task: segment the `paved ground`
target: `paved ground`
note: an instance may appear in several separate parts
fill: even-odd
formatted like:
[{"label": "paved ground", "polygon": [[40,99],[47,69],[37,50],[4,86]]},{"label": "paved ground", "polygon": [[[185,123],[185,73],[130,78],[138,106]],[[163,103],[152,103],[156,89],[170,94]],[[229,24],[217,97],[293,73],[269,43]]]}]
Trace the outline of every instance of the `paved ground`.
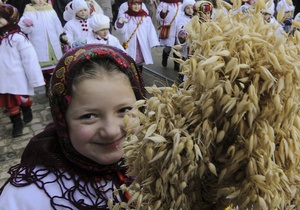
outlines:
[{"label": "paved ground", "polygon": [[[48,98],[45,97],[45,92],[44,87],[40,87],[35,89],[35,96],[32,97],[33,104],[32,107],[34,118],[30,123],[25,125],[23,132],[23,135],[17,138],[11,138],[12,126],[8,117],[3,114],[0,109],[0,186],[2,186],[8,176],[7,172],[10,167],[18,163],[20,159],[22,153],[29,140],[35,135],[41,132],[48,123],[52,121],[50,113],[50,108],[48,104]],[[145,66],[145,68],[150,69],[152,73],[144,69],[143,75],[145,82],[146,86],[150,86],[154,83],[161,85],[170,85],[177,77],[177,73],[173,69],[173,62],[169,61],[169,68],[163,68],[160,63],[161,63],[161,56],[162,48],[155,48],[152,53],[154,60],[154,64],[152,65]]]}]

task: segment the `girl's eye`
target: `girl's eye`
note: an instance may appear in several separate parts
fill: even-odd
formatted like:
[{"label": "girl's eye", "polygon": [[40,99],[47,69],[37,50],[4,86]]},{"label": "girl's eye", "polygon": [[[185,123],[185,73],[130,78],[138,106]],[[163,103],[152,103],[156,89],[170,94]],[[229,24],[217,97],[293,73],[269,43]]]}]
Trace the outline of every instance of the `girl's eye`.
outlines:
[{"label": "girl's eye", "polygon": [[93,114],[86,114],[84,115],[83,115],[79,118],[82,119],[91,119],[97,117]]},{"label": "girl's eye", "polygon": [[133,109],[131,108],[133,107],[126,107],[122,108],[118,111],[121,113],[125,113]]}]

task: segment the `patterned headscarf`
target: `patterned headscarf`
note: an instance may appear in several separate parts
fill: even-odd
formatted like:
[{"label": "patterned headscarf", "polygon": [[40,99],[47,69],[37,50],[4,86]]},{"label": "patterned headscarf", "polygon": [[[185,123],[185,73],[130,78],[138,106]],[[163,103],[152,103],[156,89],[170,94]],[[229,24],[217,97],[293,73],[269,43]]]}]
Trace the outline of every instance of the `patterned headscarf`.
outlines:
[{"label": "patterned headscarf", "polygon": [[19,26],[18,27],[19,15],[18,9],[9,4],[0,4],[0,17],[3,18],[8,21],[8,24],[3,27],[0,28],[0,44],[3,39],[8,37],[11,34],[18,33],[22,33]]},{"label": "patterned headscarf", "polygon": [[147,12],[144,10],[143,9],[141,5],[141,9],[137,12],[132,10],[132,6],[134,3],[138,3],[142,5],[143,1],[144,0],[128,0],[128,10],[124,13],[126,13],[130,16],[136,16],[134,17],[143,16],[148,16]]},{"label": "patterned headscarf", "polygon": [[88,45],[74,49],[68,52],[61,58],[54,71],[52,77],[49,97],[52,115],[58,134],[61,147],[64,154],[70,161],[82,168],[92,171],[100,171],[105,170],[106,167],[102,166],[95,162],[85,157],[76,151],[72,145],[70,140],[65,117],[68,106],[71,100],[72,84],[75,74],[80,67],[90,60],[101,59],[110,59],[117,65],[121,72],[125,73],[128,76],[137,100],[145,98],[145,90],[143,80],[136,64],[132,58],[122,51],[112,46],[96,44],[97,45]]}]

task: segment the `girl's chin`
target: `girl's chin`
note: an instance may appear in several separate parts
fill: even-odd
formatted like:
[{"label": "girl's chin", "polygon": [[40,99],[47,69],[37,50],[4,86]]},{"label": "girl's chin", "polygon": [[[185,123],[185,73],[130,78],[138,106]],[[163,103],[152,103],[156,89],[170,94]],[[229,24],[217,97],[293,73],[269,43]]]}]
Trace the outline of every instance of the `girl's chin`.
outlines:
[{"label": "girl's chin", "polygon": [[103,165],[107,165],[112,164],[117,162],[122,158],[124,154],[123,150],[119,150],[119,151],[113,153],[107,154],[102,154],[100,158],[98,158],[96,162],[97,162]]}]

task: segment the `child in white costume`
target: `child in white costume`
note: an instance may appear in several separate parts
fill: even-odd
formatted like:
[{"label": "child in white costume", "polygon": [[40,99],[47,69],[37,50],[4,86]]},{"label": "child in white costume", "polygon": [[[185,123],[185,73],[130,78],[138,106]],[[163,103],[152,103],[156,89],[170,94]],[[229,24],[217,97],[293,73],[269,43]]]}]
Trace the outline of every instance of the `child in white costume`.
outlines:
[{"label": "child in white costume", "polygon": [[75,14],[74,18],[70,20],[65,24],[64,29],[64,30],[66,34],[67,40],[72,46],[76,45],[76,42],[81,42],[82,40],[86,40],[87,37],[91,30],[88,23],[88,18],[90,17],[89,12],[90,11],[87,3],[83,0],[73,0],[72,3],[72,7]]},{"label": "child in white costume", "polygon": [[[90,16],[94,15],[95,14],[104,14],[103,10],[98,3],[93,0],[86,0],[86,1],[88,4],[90,11]],[[63,13],[63,17],[65,21],[68,21],[74,18],[75,17],[75,13],[73,9],[72,2],[71,0],[65,7],[65,11]]]},{"label": "child in white costume", "polygon": [[89,34],[87,38],[87,44],[105,44],[114,46],[122,50],[124,50],[124,49],[117,38],[111,34],[109,32],[110,24],[110,20],[108,16],[100,14],[94,14],[89,20],[89,24],[92,30],[92,33]]},{"label": "child in white costume", "polygon": [[[119,8],[118,14],[118,18],[122,16],[128,9],[129,5],[128,6],[128,1],[127,1],[123,3],[122,3]],[[149,16],[149,12],[145,4],[143,2],[142,4],[142,8]]]},{"label": "child in white costume", "polygon": [[141,70],[143,64],[153,64],[153,59],[151,53],[151,48],[159,45],[158,37],[151,18],[148,15],[142,8],[142,0],[132,0],[128,1],[129,7],[127,11],[116,20],[115,27],[118,32],[122,33],[123,37],[123,46],[128,54],[135,60]]},{"label": "child in white costume", "polygon": [[31,4],[27,4],[24,11],[23,15],[20,20],[19,25],[22,31],[27,34],[29,39],[33,45],[37,53],[40,65],[42,68],[44,76],[46,83],[46,95],[48,88],[52,72],[58,61],[62,56],[62,51],[59,39],[59,36],[63,31],[62,25],[56,13],[51,4],[46,3],[46,0],[34,0]]},{"label": "child in white costume", "polygon": [[[181,45],[182,47],[181,51],[180,49],[179,51],[182,56],[182,59],[186,59],[188,56],[188,47],[186,41],[185,43],[185,39],[187,37],[178,37],[178,33],[180,34],[185,33],[184,28],[186,24],[190,21],[193,16],[194,12],[194,8],[193,7],[196,2],[194,1],[196,0],[184,0],[182,5],[181,7],[182,13],[179,14],[178,19],[179,19],[176,28],[176,37],[175,44],[177,45]],[[175,62],[174,65],[174,70],[179,71],[179,64]],[[174,53],[174,57],[178,57],[175,55]],[[181,38],[185,38],[184,39],[181,40]]]},{"label": "child in white costume", "polygon": [[163,67],[167,67],[167,63],[171,48],[175,44],[176,28],[178,20],[178,15],[181,11],[180,6],[181,8],[181,2],[178,0],[161,0],[157,8],[156,17],[161,27],[161,30],[164,30],[164,27],[170,25],[170,27],[169,36],[165,38],[159,35],[160,45],[165,46],[163,50],[162,57],[162,65]]},{"label": "child in white costume", "polygon": [[282,20],[278,20],[278,21],[282,26],[285,32],[289,34],[293,32],[294,28],[292,24],[293,19],[294,15],[295,7],[292,3],[292,1],[281,0],[277,5],[276,8],[277,14],[280,13],[281,10],[284,10],[284,16]]},{"label": "child in white costume", "polygon": [[[12,137],[16,137],[22,135],[23,127],[23,122],[28,123],[33,119],[31,108],[32,102],[29,96],[34,94],[34,88],[45,85],[44,80],[35,50],[31,43],[26,36],[20,29],[18,25],[19,15],[18,10],[14,7],[8,4],[4,4],[0,3],[0,70],[0,107],[3,107],[10,118],[11,122],[13,125]],[[23,121],[21,118],[21,111],[23,116]]]},{"label": "child in white costume", "polygon": [[255,4],[257,0],[247,0],[240,8],[234,11],[234,13],[242,12],[244,13],[248,13],[249,11],[249,10],[253,9],[254,5]]}]

